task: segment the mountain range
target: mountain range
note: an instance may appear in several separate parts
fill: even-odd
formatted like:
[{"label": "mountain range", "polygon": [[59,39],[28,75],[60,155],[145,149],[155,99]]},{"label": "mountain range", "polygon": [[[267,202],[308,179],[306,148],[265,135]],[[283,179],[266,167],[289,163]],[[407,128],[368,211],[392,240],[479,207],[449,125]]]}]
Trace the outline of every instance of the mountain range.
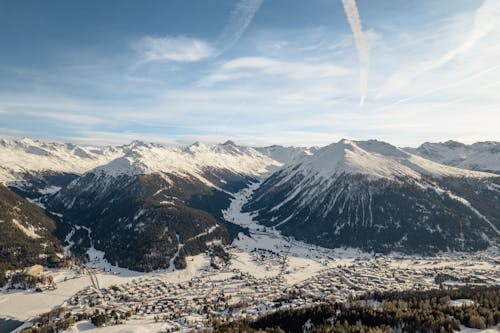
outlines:
[{"label": "mountain range", "polygon": [[[500,224],[499,200],[500,196],[500,144],[492,142],[474,144],[469,146],[454,142],[426,143],[417,148],[399,148],[377,140],[361,141],[345,140],[320,148],[270,146],[255,148],[237,145],[231,141],[211,146],[195,143],[188,146],[168,146],[138,141],[123,146],[85,147],[73,144],[47,143],[31,139],[11,140],[0,140],[0,182],[6,186],[3,191],[12,191],[43,208],[45,213],[37,207],[38,217],[26,220],[23,225],[28,230],[38,227],[35,221],[46,221],[45,234],[57,246],[56,234],[73,254],[88,260],[87,249],[92,246],[104,252],[107,260],[116,265],[142,271],[186,266],[185,257],[206,251],[215,246],[229,243],[243,229],[224,220],[222,211],[228,207],[235,193],[256,182],[261,183],[244,207],[245,211],[252,211],[258,223],[280,230],[284,235],[326,247],[356,247],[368,252],[398,252],[434,254],[440,251],[475,251],[498,245]],[[3,232],[0,241],[4,249],[11,249]],[[0,201],[7,202],[5,194]]]},{"label": "mountain range", "polygon": [[443,143],[425,143],[417,148],[405,148],[405,150],[436,162],[448,165],[466,169],[484,171],[496,173],[500,173],[500,142],[479,142],[469,145],[464,144],[459,142],[450,140]]},{"label": "mountain range", "polygon": [[500,194],[500,178],[493,174],[462,169],[443,165],[412,154],[386,143],[374,140],[366,141],[355,141],[344,140],[319,149],[316,153],[286,167],[270,176],[256,191],[243,209],[256,213],[256,219],[264,225],[278,229],[283,233],[297,239],[327,247],[357,247],[367,251],[387,253],[392,251],[429,254],[447,250],[460,251],[480,250],[499,244],[500,212],[498,205]]}]

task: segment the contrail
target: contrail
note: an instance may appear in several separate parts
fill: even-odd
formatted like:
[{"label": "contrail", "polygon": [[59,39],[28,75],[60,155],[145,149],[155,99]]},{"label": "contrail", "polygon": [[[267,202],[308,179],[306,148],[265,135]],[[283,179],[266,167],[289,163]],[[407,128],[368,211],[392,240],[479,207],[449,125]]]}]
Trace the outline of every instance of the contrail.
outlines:
[{"label": "contrail", "polygon": [[259,9],[263,1],[264,0],[241,0],[231,12],[229,19],[219,37],[216,44],[219,45],[218,50],[219,50],[218,54],[223,53],[227,49],[233,46],[241,37],[251,22],[255,14]]},{"label": "contrail", "polygon": [[368,72],[369,54],[369,50],[366,38],[363,32],[360,18],[358,9],[355,0],[342,0],[343,6],[350,26],[354,37],[360,63],[360,105],[363,105],[367,94]]},{"label": "contrail", "polygon": [[[415,99],[423,97],[438,92],[454,87],[466,82],[470,81],[487,73],[500,69],[500,65],[494,65],[496,66],[489,67],[485,69],[463,78],[448,84],[435,88],[426,91],[422,93],[398,100],[394,102],[384,106],[378,109],[379,112],[393,106],[414,100]],[[493,85],[497,84],[500,81],[494,81]]]}]

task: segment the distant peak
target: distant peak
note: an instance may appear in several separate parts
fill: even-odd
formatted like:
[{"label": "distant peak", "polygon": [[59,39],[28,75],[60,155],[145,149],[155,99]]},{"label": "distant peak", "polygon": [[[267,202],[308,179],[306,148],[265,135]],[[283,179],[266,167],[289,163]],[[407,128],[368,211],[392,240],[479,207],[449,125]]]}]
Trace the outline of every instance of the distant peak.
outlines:
[{"label": "distant peak", "polygon": [[36,140],[31,139],[31,138],[24,137],[17,141],[23,144],[31,144],[39,142]]},{"label": "distant peak", "polygon": [[229,140],[226,141],[221,145],[226,146],[236,146],[236,145],[233,141]]},{"label": "distant peak", "polygon": [[463,147],[467,146],[466,145],[460,142],[452,140],[447,140],[449,141],[444,142],[444,146],[445,145],[452,148]]},{"label": "distant peak", "polygon": [[204,144],[199,142],[200,141],[197,141],[188,146],[183,148],[183,151],[188,153],[192,153],[197,151],[204,150],[207,148]]},{"label": "distant peak", "polygon": [[346,144],[352,144],[353,142],[354,141],[344,138],[343,138],[337,143]]},{"label": "distant peak", "polygon": [[147,143],[143,141],[139,140],[133,140],[130,145],[143,146],[147,146]]}]

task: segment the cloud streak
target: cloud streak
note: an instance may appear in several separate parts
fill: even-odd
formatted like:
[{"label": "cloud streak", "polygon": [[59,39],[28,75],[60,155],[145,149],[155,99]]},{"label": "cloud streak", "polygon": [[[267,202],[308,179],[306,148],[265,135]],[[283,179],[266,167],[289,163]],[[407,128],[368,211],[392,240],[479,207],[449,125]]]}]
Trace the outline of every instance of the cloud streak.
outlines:
[{"label": "cloud streak", "polygon": [[355,0],[342,0],[343,7],[354,37],[360,63],[360,105],[363,105],[366,98],[368,81],[369,48],[366,37],[362,29],[362,27],[358,9]]},{"label": "cloud streak", "polygon": [[246,79],[258,76],[267,75],[287,77],[294,80],[315,79],[344,76],[351,73],[349,70],[329,63],[316,63],[289,61],[265,57],[241,57],[222,64],[218,70],[200,81],[200,86],[209,86],[216,83],[240,79]]},{"label": "cloud streak", "polygon": [[213,45],[206,41],[185,36],[165,36],[161,37],[145,36],[137,40],[132,43],[132,48],[140,54],[142,59],[142,63],[161,61],[180,62],[186,63],[199,61],[209,58],[218,56],[228,49],[235,45],[244,33],[264,0],[241,0],[234,8],[231,12],[228,20],[219,36]]},{"label": "cloud streak", "polygon": [[264,0],[241,0],[232,11],[228,20],[216,43],[218,47],[218,54],[222,53],[236,44],[236,43],[242,36],[248,27],[257,11],[258,11]]},{"label": "cloud streak", "polygon": [[[411,69],[406,70],[391,76],[388,81],[381,89],[376,98],[384,97],[399,90],[403,87],[407,87],[417,78],[427,73],[438,69],[452,62],[462,55],[469,51],[474,49],[478,43],[500,25],[498,18],[500,15],[500,3],[496,0],[485,0],[475,13],[472,26],[468,27],[468,32],[462,40],[454,47],[444,53],[412,66]],[[443,42],[441,37],[438,42]]]},{"label": "cloud streak", "polygon": [[476,12],[472,29],[460,45],[446,53],[434,61],[430,62],[427,66],[426,70],[431,70],[440,67],[451,61],[459,55],[474,47],[476,43],[491,32],[498,24],[498,19],[500,15],[500,6],[497,0],[486,0]]},{"label": "cloud streak", "polygon": [[183,36],[170,36],[160,37],[144,36],[133,43],[132,47],[141,55],[143,62],[162,61],[185,62],[193,62],[209,58],[215,54],[214,48],[208,43],[202,40]]}]

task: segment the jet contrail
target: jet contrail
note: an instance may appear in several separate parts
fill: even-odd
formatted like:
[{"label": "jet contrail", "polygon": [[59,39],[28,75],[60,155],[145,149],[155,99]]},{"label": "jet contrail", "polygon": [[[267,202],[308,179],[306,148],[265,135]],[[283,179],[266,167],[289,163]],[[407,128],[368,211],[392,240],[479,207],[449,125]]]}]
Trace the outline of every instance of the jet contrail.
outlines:
[{"label": "jet contrail", "polygon": [[355,0],[342,0],[343,6],[350,26],[354,37],[360,63],[360,104],[363,105],[366,97],[367,92],[368,74],[369,52],[368,44],[362,29],[361,22],[357,6]]},{"label": "jet contrail", "polygon": [[[457,86],[465,82],[470,81],[487,73],[500,69],[500,65],[495,65],[458,80],[448,84],[435,88],[426,91],[422,93],[398,100],[394,102],[384,106],[378,109],[379,112],[393,106],[414,100],[415,99],[422,97],[441,91]],[[500,81],[494,81],[493,85],[497,84]]]},{"label": "jet contrail", "polygon": [[263,1],[264,0],[241,0],[231,12],[229,19],[224,28],[217,41],[219,51],[218,54],[223,53],[227,49],[233,46],[241,37],[252,20],[255,14],[259,9]]}]

